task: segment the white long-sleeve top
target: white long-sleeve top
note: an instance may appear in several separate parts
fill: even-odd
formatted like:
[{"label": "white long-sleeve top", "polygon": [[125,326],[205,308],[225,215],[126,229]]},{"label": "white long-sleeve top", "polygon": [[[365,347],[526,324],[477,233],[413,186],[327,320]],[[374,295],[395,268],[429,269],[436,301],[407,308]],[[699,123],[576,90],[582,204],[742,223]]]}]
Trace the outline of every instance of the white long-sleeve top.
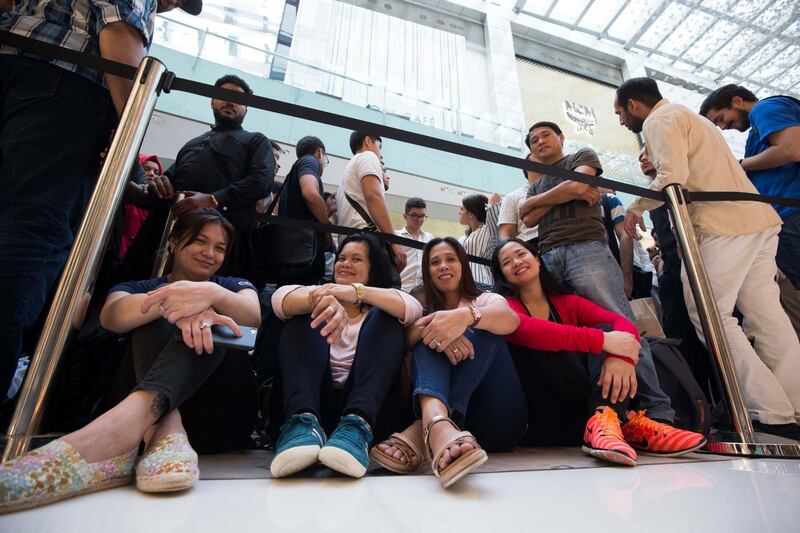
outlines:
[{"label": "white long-sleeve top", "polygon": [[[643,125],[645,143],[658,174],[649,188],[660,191],[668,184],[678,183],[690,191],[724,191],[758,193],[732,153],[719,129],[706,119],[680,104],[673,104],[662,98],[655,106]],[[705,235],[742,235],[756,233],[781,223],[779,216],[769,204],[758,202],[711,202],[699,201],[688,204],[689,214],[696,232]],[[645,210],[653,210],[664,203],[639,197],[628,209],[639,216]]]}]

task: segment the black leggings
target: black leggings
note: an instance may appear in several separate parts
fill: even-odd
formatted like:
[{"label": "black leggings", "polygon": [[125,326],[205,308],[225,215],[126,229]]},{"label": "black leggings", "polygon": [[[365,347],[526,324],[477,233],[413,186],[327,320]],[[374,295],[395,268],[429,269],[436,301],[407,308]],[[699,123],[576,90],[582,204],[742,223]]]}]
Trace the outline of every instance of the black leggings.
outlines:
[{"label": "black leggings", "polygon": [[130,337],[130,349],[121,369],[119,379],[128,384],[125,390],[129,390],[134,381],[138,383],[133,390],[152,390],[163,394],[165,402],[164,414],[179,408],[183,423],[193,447],[200,453],[212,453],[245,448],[250,445],[250,435],[254,427],[258,405],[254,374],[247,353],[240,351],[217,349],[211,354],[198,355],[182,342],[177,328],[164,319],[160,319],[134,330]]},{"label": "black leggings", "polygon": [[375,431],[376,425],[386,412],[382,408],[388,393],[393,391],[389,407],[395,408],[398,397],[400,368],[404,355],[404,330],[398,319],[373,306],[365,318],[360,331],[355,355],[349,375],[342,389],[334,389],[329,364],[329,346],[325,338],[319,334],[322,326],[312,330],[310,315],[300,315],[285,321],[279,348],[279,394],[273,393],[273,397],[282,396],[282,414],[286,419],[295,414],[306,412],[316,414],[327,433],[335,428],[341,415],[356,414],[369,423],[376,437],[385,431]]},{"label": "black leggings", "polygon": [[628,398],[614,404],[602,398],[602,390],[597,383],[604,358],[598,355],[565,351],[559,352],[538,351],[509,343],[512,358],[517,369],[529,407],[530,424],[522,444],[529,446],[574,446],[582,443],[585,425],[589,417],[598,406],[610,405],[617,413],[623,423],[630,403]]}]

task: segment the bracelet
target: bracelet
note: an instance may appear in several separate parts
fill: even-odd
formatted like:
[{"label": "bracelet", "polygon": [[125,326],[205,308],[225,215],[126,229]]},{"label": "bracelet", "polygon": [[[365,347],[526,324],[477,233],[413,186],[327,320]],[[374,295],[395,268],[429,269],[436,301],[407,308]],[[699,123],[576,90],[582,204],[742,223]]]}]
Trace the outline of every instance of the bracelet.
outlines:
[{"label": "bracelet", "polygon": [[628,357],[619,355],[612,354],[608,354],[604,357],[609,358],[613,358],[622,360],[629,364],[633,366],[637,365],[636,364],[633,359]]},{"label": "bracelet", "polygon": [[359,305],[362,304],[365,296],[365,289],[363,284],[359,283],[351,283],[356,292],[356,300],[354,303]]},{"label": "bracelet", "polygon": [[480,321],[482,317],[480,310],[474,306],[469,306],[469,309],[471,313],[473,318],[472,324],[468,327],[472,328],[476,327]]},{"label": "bracelet", "polygon": [[212,194],[209,195],[213,203],[213,207],[218,209],[219,203],[216,197]]}]

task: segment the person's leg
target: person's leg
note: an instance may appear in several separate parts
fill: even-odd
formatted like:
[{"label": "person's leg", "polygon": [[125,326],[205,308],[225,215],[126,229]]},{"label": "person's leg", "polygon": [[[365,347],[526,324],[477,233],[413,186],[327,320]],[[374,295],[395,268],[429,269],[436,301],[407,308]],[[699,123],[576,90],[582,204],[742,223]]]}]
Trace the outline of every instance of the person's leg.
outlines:
[{"label": "person's leg", "polygon": [[800,422],[800,342],[794,332],[790,321],[780,304],[780,291],[775,279],[777,268],[774,259],[778,243],[778,238],[775,232],[767,232],[756,241],[756,245],[760,244],[752,264],[741,285],[736,304],[744,318],[743,329],[747,337],[753,340],[753,347],[760,358],[776,378],[794,408],[795,421]]},{"label": "person's leg", "polygon": [[372,442],[375,423],[389,389],[398,376],[404,355],[405,344],[403,327],[396,318],[377,308],[372,308],[365,318],[360,331],[353,363],[343,393],[342,417],[319,456],[320,461],[330,468],[353,477],[363,477],[369,463],[369,448]]},{"label": "person's leg", "polygon": [[[599,306],[628,318],[632,322],[636,321],[623,289],[623,277],[618,264],[606,245],[595,242],[566,246],[566,260],[563,281],[578,294]],[[639,361],[636,367],[638,386],[637,403],[641,409],[646,409],[651,417],[663,420],[671,421],[676,414],[670,405],[670,400],[660,387],[657,374],[648,343],[643,339]]]},{"label": "person's leg", "polygon": [[278,367],[283,397],[283,404],[286,421],[282,426],[276,445],[276,453],[270,465],[270,471],[274,477],[283,477],[291,475],[316,463],[325,440],[325,433],[321,425],[324,408],[320,402],[322,390],[326,388],[325,379],[329,379],[329,345],[319,332],[322,326],[312,330],[310,315],[299,315],[285,322],[278,350]]},{"label": "person's leg", "polygon": [[0,313],[4,318],[0,326],[0,391],[7,391],[15,371],[24,333],[33,327],[65,261],[100,167],[99,153],[108,141],[113,111],[107,90],[79,76],[42,61],[4,53],[0,58],[0,186],[4,197],[0,205],[0,307]]},{"label": "person's leg", "polygon": [[[759,357],[732,313],[741,288],[761,248],[757,234],[741,236],[699,236],[700,249],[720,314],[725,332],[732,354],[744,397],[751,417],[765,424],[780,425],[795,422],[793,406],[776,377]],[[690,290],[684,267],[682,273],[683,289],[688,312],[699,337],[704,339],[698,311]]]},{"label": "person's leg", "polygon": [[[463,426],[472,433],[481,446],[489,452],[509,451],[521,440],[528,427],[528,411],[526,399],[504,337],[478,330],[467,335],[475,348],[476,360],[483,358],[491,360],[480,381],[472,391],[463,415]],[[460,404],[461,392],[455,390],[465,386],[471,386],[471,379],[461,379],[461,374],[471,374],[472,370],[465,368],[460,372],[457,366],[453,375],[452,396]]]},{"label": "person's leg", "polygon": [[321,328],[311,329],[311,315],[300,315],[287,320],[284,324],[278,351],[278,364],[283,396],[284,413],[287,419],[296,414],[309,413],[320,419],[320,392],[322,388],[322,382],[329,365],[329,346],[325,338],[318,333]]},{"label": "person's leg", "polygon": [[[138,383],[135,390],[119,404],[85,427],[64,437],[89,462],[107,459],[125,452],[138,445],[150,427],[162,421],[165,416],[182,405],[208,378],[216,369],[224,357],[225,350],[217,349],[212,353],[199,356],[174,336],[175,326],[163,319],[159,319],[136,330],[131,336],[131,344]],[[171,418],[166,422],[168,426],[175,423],[176,419]]]}]

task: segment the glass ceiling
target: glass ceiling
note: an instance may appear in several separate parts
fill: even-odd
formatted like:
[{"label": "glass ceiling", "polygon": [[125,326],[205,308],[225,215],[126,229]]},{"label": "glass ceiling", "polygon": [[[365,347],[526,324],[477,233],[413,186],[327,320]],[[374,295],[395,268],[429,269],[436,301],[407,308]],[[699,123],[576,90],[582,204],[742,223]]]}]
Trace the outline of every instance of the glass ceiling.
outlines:
[{"label": "glass ceiling", "polygon": [[621,45],[625,50],[664,61],[676,68],[710,80],[717,84],[733,83],[745,85],[761,97],[774,94],[800,94],[800,0],[517,0],[513,11],[586,33],[607,42]]}]

